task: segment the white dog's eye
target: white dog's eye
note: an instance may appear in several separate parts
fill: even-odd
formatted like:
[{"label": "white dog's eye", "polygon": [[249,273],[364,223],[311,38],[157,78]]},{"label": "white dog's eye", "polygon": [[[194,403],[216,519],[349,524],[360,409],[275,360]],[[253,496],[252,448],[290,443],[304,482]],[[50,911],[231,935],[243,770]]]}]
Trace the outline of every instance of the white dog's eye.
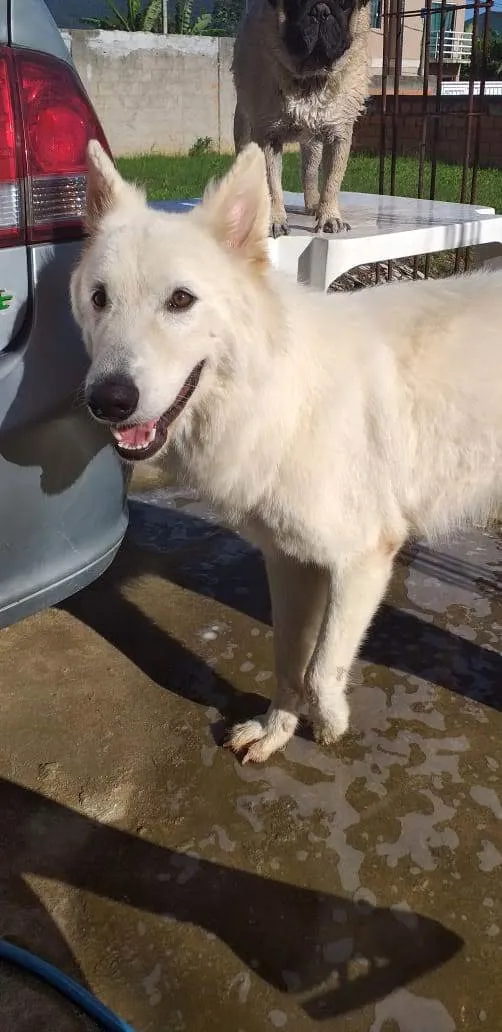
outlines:
[{"label": "white dog's eye", "polygon": [[180,288],[174,291],[170,297],[168,303],[168,308],[172,311],[184,311],[189,309],[194,303],[196,299],[188,290]]},{"label": "white dog's eye", "polygon": [[102,309],[106,307],[107,301],[107,296],[105,288],[102,286],[98,286],[93,292],[91,296],[91,300],[93,305],[96,309]]}]

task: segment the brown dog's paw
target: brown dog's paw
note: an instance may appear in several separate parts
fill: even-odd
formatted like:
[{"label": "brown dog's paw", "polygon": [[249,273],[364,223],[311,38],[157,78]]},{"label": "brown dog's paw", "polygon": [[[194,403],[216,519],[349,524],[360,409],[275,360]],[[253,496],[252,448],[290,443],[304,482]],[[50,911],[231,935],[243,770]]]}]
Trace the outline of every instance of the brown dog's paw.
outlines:
[{"label": "brown dog's paw", "polygon": [[325,232],[323,233],[335,234],[350,230],[351,228],[350,224],[346,222],[339,217],[333,216],[318,216],[314,231],[317,233]]},{"label": "brown dog's paw", "polygon": [[320,199],[319,195],[312,197],[305,197],[304,201],[304,205],[305,215],[317,217],[317,214],[319,209]]},{"label": "brown dog's paw", "polygon": [[286,219],[283,221],[273,221],[270,228],[270,235],[274,238],[278,238],[284,235],[284,236],[289,235],[290,231],[289,226]]}]

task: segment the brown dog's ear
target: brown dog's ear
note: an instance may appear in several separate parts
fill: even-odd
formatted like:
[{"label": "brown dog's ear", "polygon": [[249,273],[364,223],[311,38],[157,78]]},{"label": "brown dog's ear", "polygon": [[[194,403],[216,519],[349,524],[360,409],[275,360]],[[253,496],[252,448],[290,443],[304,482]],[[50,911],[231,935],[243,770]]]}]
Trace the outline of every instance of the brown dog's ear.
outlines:
[{"label": "brown dog's ear", "polygon": [[205,192],[201,205],[193,210],[192,217],[202,220],[216,238],[223,244],[239,253],[258,268],[263,269],[268,263],[268,241],[270,218],[270,200],[263,152],[258,145],[251,143],[240,153],[229,172],[220,182],[210,183]]},{"label": "brown dog's ear", "polygon": [[87,149],[88,172],[87,179],[85,225],[89,233],[94,232],[102,218],[118,204],[126,199],[130,202],[137,203],[144,203],[144,194],[136,187],[126,182],[121,176],[111,159],[97,140],[90,140]]}]

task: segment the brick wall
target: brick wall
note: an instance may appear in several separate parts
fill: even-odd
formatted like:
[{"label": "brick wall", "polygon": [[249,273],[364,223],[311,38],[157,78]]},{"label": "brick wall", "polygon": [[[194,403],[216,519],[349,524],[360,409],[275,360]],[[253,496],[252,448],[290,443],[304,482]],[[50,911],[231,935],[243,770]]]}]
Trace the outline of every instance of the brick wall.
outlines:
[{"label": "brick wall", "polygon": [[[467,129],[467,97],[442,97],[436,156],[440,160],[452,163],[462,163]],[[472,120],[472,139],[474,143],[477,119],[481,122],[479,165],[502,168],[502,97],[476,97],[474,101],[475,114]],[[417,155],[422,137],[423,121],[422,111],[423,101],[421,96],[406,96],[400,98],[397,119],[397,150],[400,155]],[[379,153],[381,126],[381,97],[372,97],[368,103],[366,114],[362,116],[356,127],[353,149],[360,152]],[[387,153],[391,150],[392,143],[394,98],[390,95],[387,99],[387,110],[385,120]],[[429,97],[426,102],[429,116],[426,141],[427,155],[429,155],[434,132],[435,97]]]}]

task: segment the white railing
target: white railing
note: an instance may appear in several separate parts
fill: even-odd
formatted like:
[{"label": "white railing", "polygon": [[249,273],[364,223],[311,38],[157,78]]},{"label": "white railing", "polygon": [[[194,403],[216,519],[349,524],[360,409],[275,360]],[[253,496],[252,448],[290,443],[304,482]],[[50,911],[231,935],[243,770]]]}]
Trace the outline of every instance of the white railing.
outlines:
[{"label": "white railing", "polygon": [[[448,30],[444,32],[443,53],[443,59],[445,62],[468,63],[471,57],[472,45],[472,34],[467,32],[457,32]],[[435,32],[430,34],[429,49],[429,59],[435,61],[439,61],[440,53],[440,32]]]},{"label": "white railing", "polygon": [[[461,82],[443,82],[441,85],[441,93],[446,96],[467,96],[469,92],[469,81],[463,81]],[[502,81],[486,81],[484,90],[485,96],[497,96],[502,95]],[[480,91],[480,82],[476,81],[474,85],[473,95],[479,95]]]}]

